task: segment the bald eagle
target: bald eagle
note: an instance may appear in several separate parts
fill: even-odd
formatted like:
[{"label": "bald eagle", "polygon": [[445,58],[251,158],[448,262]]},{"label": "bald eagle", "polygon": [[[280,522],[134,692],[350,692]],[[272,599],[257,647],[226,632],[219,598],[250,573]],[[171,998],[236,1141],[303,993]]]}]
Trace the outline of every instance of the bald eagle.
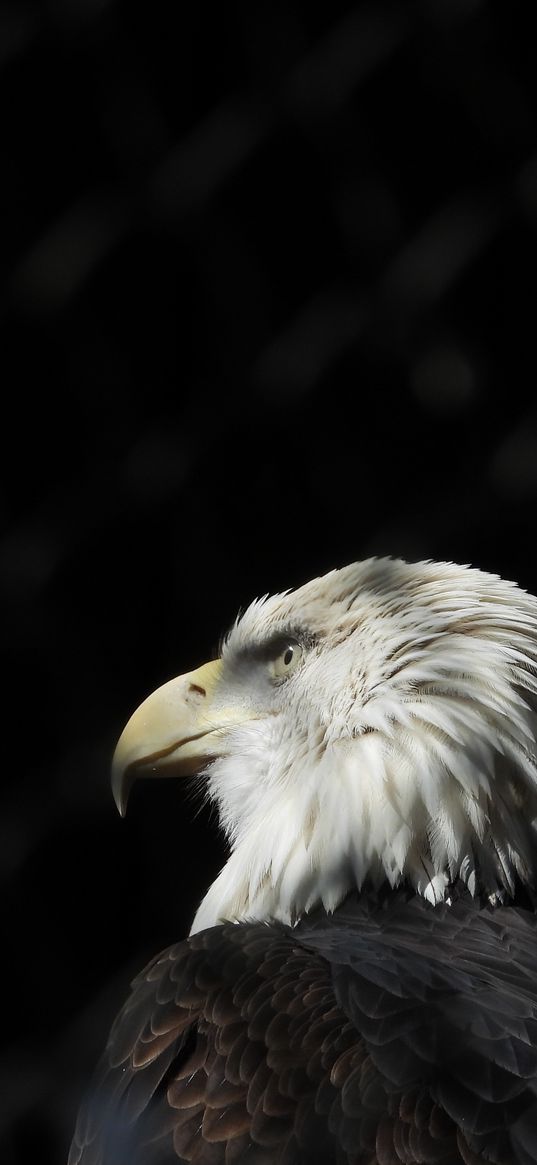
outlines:
[{"label": "bald eagle", "polygon": [[220,658],[165,684],[137,709],[119,740],[113,766],[113,792],[122,815],[135,776],[194,775],[218,810],[230,857],[198,908],[189,937],[162,953],[139,975],[113,1029],[74,1135],[69,1165],[234,1165],[397,1165],[418,1163],[524,1165],[537,1162],[537,929],[534,909],[537,815],[537,599],[511,583],[467,566],[373,558],[330,573],[290,592],[257,600],[239,617],[223,644]]}]

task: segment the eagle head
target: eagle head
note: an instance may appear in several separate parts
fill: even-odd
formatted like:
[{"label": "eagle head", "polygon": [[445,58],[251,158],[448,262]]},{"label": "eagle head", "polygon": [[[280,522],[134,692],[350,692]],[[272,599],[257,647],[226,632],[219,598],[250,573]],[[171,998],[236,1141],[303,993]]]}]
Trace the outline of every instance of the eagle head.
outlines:
[{"label": "eagle head", "polygon": [[513,894],[516,882],[532,883],[537,822],[537,599],[501,578],[458,564],[371,558],[331,572],[293,591],[256,600],[240,615],[224,642],[220,658],[157,689],[133,715],[118,742],[113,767],[113,791],[122,814],[132,780],[139,775],[196,775],[216,807],[231,850],[228,861],[202,901],[192,927],[193,932],[226,920],[275,918],[292,923],[318,904],[333,911],[351,889],[370,883],[408,884],[432,902],[442,901],[459,878],[471,892],[495,898]]}]

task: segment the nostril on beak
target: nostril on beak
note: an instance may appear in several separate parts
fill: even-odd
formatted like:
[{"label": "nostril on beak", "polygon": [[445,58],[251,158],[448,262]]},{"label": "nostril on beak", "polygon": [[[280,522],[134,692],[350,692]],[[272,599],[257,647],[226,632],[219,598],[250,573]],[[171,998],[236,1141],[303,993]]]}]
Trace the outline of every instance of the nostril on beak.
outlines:
[{"label": "nostril on beak", "polygon": [[189,693],[195,693],[203,697],[206,697],[206,690],[201,686],[192,682],[189,687]]}]

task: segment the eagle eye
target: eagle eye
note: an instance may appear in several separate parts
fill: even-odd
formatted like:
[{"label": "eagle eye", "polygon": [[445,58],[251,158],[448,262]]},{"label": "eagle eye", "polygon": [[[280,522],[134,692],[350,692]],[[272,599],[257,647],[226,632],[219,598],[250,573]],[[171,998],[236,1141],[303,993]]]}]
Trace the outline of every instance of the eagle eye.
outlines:
[{"label": "eagle eye", "polygon": [[302,659],[303,653],[303,648],[296,640],[290,639],[286,639],[278,644],[268,661],[269,672],[274,680],[282,680],[295,671]]}]

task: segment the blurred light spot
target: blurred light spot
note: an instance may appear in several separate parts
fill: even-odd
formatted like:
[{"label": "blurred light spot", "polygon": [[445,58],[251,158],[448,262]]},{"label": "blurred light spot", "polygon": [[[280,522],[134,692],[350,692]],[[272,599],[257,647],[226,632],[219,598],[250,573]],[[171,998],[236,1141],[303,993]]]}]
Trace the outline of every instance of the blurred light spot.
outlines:
[{"label": "blurred light spot", "polygon": [[384,297],[410,312],[418,310],[440,298],[461,276],[465,270],[490,241],[498,227],[498,218],[489,205],[468,197],[464,200],[457,200],[439,210],[428,220],[420,231],[401,251],[387,273],[383,285]]},{"label": "blurred light spot", "polygon": [[467,405],[476,394],[476,377],[470,362],[466,355],[455,347],[440,346],[432,349],[419,357],[410,373],[411,386],[415,394],[424,406],[436,412],[447,413],[459,410]]},{"label": "blurred light spot", "polygon": [[69,210],[38,242],[20,263],[13,276],[13,290],[15,298],[27,309],[40,314],[60,309],[77,292],[126,230],[128,223],[125,213],[119,213],[117,207],[97,196]]},{"label": "blurred light spot", "polygon": [[491,464],[491,477],[498,490],[511,498],[520,499],[537,494],[537,425],[533,419],[528,425],[517,429],[509,435],[496,452]]},{"label": "blurred light spot", "polygon": [[208,197],[245,162],[266,132],[260,112],[232,101],[221,105],[202,122],[185,141],[172,150],[157,169],[152,183],[154,196],[159,205],[173,214],[183,213]]},{"label": "blurred light spot", "polygon": [[289,390],[299,393],[311,388],[340,353],[355,341],[363,326],[363,310],[360,302],[340,292],[332,291],[321,293],[308,304],[289,328],[275,339],[258,358],[254,367],[254,377],[259,388],[277,393]]},{"label": "blurred light spot", "polygon": [[[210,196],[251,156],[273,127],[274,113],[267,108],[261,109],[232,98],[212,111],[196,128],[188,138],[173,149],[157,169],[152,183],[155,200],[160,207],[175,215],[183,213]],[[389,12],[384,8],[380,20],[373,5],[346,19],[291,71],[282,85],[283,99],[300,112],[335,109],[346,100],[354,88],[392,52],[402,38],[402,22],[398,7]]]},{"label": "blurred light spot", "polygon": [[181,439],[176,436],[160,432],[147,435],[130,450],[122,467],[123,480],[128,491],[135,496],[151,500],[169,495],[179,488],[183,481],[189,465],[189,460]]},{"label": "blurred light spot", "polygon": [[389,57],[400,43],[408,27],[408,22],[403,19],[401,7],[384,5],[381,11],[373,4],[361,4],[358,10],[354,10],[320,41],[311,53],[307,54],[292,71],[283,88],[284,94],[291,105],[301,113],[317,113],[334,111],[350,97],[354,89]]}]

